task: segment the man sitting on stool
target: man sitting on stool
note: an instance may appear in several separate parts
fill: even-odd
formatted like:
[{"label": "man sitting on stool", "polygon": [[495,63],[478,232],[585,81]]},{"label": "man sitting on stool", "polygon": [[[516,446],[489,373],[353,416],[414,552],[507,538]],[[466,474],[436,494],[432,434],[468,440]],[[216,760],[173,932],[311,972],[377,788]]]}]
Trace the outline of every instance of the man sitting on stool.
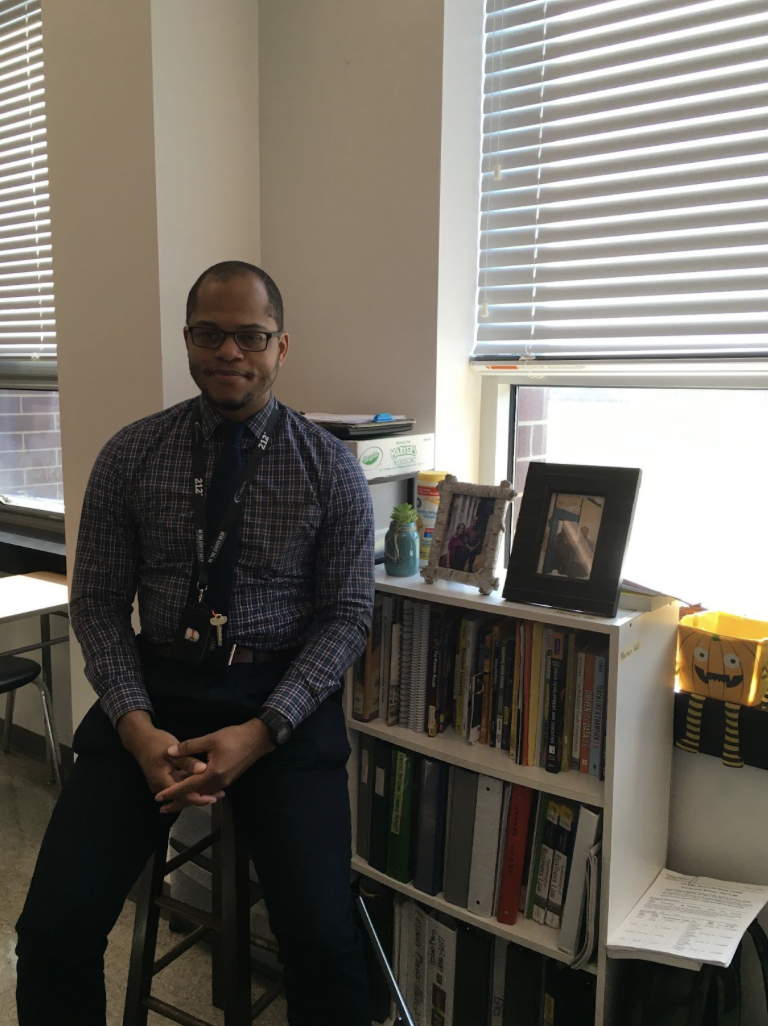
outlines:
[{"label": "man sitting on stool", "polygon": [[[105,445],[96,461],[84,500],[72,587],[71,618],[85,657],[86,674],[100,697],[78,728],[73,744],[78,757],[48,826],[17,932],[19,1026],[106,1026],[103,956],[106,942],[130,888],[183,806],[212,804],[226,792],[248,843],[283,960],[291,1026],[370,1026],[368,992],[361,938],[354,924],[350,884],[351,831],[346,766],[349,750],[339,688],[341,675],[365,647],[373,603],[373,521],[369,488],[353,456],[339,440],[274,399],[271,389],[289,348],[280,293],[268,274],[249,264],[227,261],[206,270],[190,290],[184,331],[191,375],[203,394],[123,428]],[[130,622],[137,589],[142,632],[136,639]]]}]

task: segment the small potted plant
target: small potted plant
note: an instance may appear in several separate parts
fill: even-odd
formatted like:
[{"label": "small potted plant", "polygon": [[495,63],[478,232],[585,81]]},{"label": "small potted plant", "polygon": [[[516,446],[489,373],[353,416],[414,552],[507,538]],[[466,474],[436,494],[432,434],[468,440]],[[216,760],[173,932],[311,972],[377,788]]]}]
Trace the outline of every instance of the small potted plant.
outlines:
[{"label": "small potted plant", "polygon": [[418,514],[410,503],[402,503],[394,507],[391,514],[391,523],[385,539],[385,570],[388,575],[399,576],[411,576],[419,573],[419,552],[420,542],[417,526]]}]

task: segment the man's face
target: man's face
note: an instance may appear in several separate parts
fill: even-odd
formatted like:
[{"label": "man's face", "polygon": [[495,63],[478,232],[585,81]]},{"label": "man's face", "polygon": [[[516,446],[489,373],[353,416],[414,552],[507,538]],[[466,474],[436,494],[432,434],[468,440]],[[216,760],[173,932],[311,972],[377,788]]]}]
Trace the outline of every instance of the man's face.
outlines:
[{"label": "man's face", "polygon": [[[268,402],[273,384],[285,359],[289,344],[287,334],[271,339],[263,352],[245,352],[239,349],[233,338],[227,337],[219,349],[204,349],[193,345],[185,327],[185,335],[191,376],[211,405],[232,419],[244,420],[256,413]],[[206,279],[200,287],[195,308],[190,318],[190,326],[214,326],[226,331],[251,330],[276,331],[278,326],[268,312],[268,296],[263,283],[253,275],[244,275],[224,281]]]}]

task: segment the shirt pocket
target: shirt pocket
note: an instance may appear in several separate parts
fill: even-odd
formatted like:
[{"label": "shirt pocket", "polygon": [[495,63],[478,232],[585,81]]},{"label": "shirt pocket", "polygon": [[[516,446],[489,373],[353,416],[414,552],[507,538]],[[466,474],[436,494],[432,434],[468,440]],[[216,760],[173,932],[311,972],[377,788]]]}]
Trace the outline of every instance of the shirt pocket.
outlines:
[{"label": "shirt pocket", "polygon": [[282,505],[262,503],[246,512],[240,538],[240,556],[239,563],[242,569],[254,571],[257,576],[305,577],[314,565],[314,555],[318,542],[322,520],[322,511],[319,505],[313,502],[301,504],[289,503]]},{"label": "shirt pocket", "polygon": [[188,566],[189,562],[195,558],[193,514],[189,503],[183,503],[157,498],[145,504],[139,523],[139,530],[143,560],[145,565],[158,568]]}]

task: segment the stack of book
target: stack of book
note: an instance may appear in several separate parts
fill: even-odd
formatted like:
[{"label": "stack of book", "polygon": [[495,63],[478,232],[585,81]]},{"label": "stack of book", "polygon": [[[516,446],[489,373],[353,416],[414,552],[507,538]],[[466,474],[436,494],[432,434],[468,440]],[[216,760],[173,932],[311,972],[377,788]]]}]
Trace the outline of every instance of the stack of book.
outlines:
[{"label": "stack of book", "polygon": [[[447,903],[512,926],[519,916],[558,930],[557,947],[583,962],[591,956],[595,933],[595,922],[587,922],[585,910],[595,907],[588,894],[588,863],[600,836],[601,813],[590,807],[420,755],[367,735],[360,735],[358,778],[357,854],[382,873],[432,896],[442,893]],[[590,881],[596,894],[597,878]],[[584,949],[586,935],[589,951]]]},{"label": "stack of book", "polygon": [[404,998],[418,1026],[538,1026],[593,1026],[595,1013],[595,976],[570,969],[563,964],[423,906],[420,902],[390,892],[389,899],[392,929],[386,932],[391,939],[386,951]]},{"label": "stack of book", "polygon": [[599,634],[506,617],[486,617],[445,606],[378,593],[366,655],[352,668],[353,718],[366,722],[379,718],[391,726],[399,725],[435,736],[451,729],[471,743],[484,744],[506,751],[519,766],[538,766],[554,773],[574,770],[604,779],[607,665],[607,641]]}]

